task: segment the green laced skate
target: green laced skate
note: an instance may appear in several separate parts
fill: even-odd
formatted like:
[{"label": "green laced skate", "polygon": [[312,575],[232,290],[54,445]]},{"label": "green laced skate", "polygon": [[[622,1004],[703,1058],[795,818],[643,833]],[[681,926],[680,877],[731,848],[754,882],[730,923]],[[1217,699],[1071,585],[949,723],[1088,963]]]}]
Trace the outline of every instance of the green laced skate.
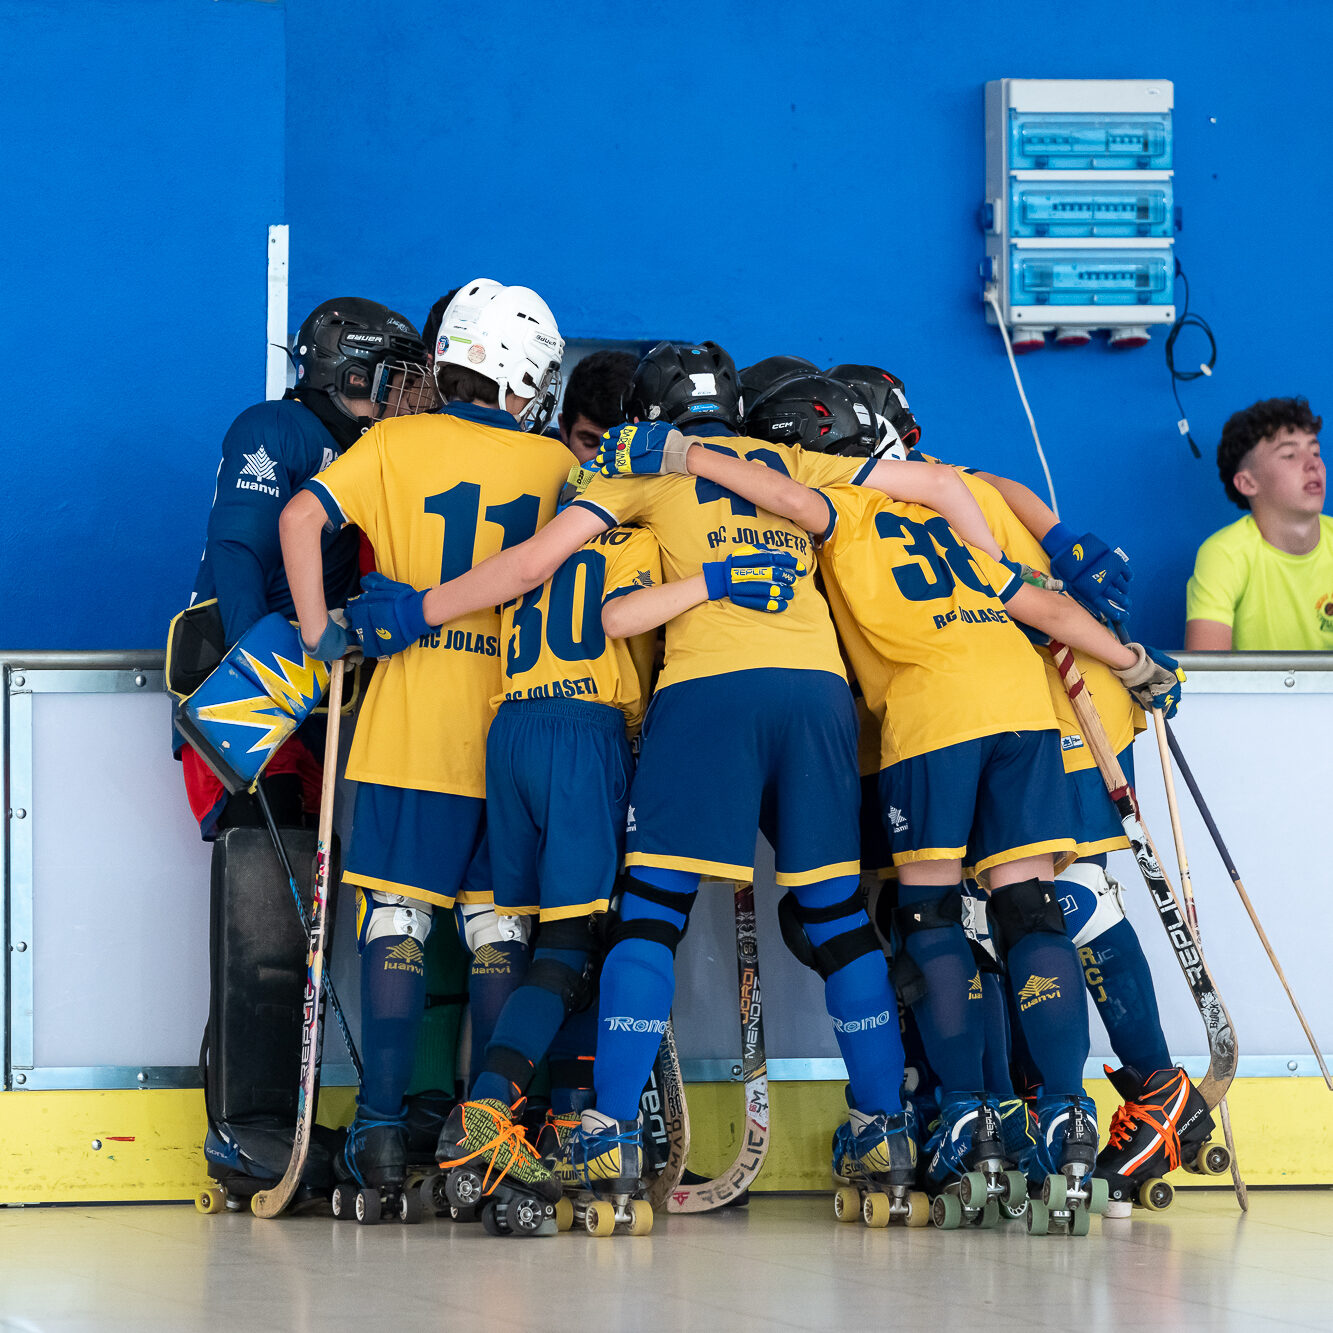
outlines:
[{"label": "green laced skate", "polygon": [[453,1111],[441,1134],[437,1150],[438,1164],[446,1170],[471,1162],[484,1167],[482,1190],[488,1196],[502,1183],[527,1189],[540,1196],[553,1199],[560,1195],[560,1187],[550,1170],[526,1138],[523,1129],[512,1121],[510,1107],[497,1099],[461,1102]]}]

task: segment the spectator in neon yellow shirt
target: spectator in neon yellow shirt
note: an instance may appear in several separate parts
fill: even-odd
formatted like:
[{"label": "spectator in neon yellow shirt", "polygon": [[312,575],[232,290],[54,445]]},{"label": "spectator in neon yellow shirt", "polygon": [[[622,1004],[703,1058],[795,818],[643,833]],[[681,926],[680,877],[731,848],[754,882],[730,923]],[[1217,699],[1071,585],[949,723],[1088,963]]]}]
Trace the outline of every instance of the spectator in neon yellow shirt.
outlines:
[{"label": "spectator in neon yellow shirt", "polygon": [[1333,650],[1333,519],[1322,514],[1327,479],[1318,437],[1322,423],[1302,397],[1264,400],[1229,417],[1217,451],[1218,470],[1229,497],[1248,514],[1212,535],[1201,545],[1187,590],[1187,650]]}]

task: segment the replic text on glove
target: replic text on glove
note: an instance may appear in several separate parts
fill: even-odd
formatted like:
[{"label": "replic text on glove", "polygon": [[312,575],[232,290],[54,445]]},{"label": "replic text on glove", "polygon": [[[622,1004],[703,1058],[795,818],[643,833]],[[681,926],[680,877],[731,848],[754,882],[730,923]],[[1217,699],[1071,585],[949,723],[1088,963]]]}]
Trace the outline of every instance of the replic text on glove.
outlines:
[{"label": "replic text on glove", "polygon": [[601,445],[590,466],[611,477],[632,475],[687,474],[686,456],[692,443],[679,430],[665,422],[622,423],[601,436]]},{"label": "replic text on glove", "polygon": [[796,579],[807,572],[806,565],[791,553],[747,545],[739,548],[722,560],[705,562],[702,569],[710,600],[729,599],[735,604],[761,612],[780,613],[793,598]]}]

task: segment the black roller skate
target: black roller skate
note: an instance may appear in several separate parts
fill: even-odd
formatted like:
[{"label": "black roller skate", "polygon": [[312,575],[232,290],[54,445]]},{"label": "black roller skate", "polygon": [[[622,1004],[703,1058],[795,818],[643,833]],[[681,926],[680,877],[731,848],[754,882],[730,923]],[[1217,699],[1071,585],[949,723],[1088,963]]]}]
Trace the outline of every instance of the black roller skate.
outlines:
[{"label": "black roller skate", "polygon": [[998,1224],[1004,1204],[1011,1209],[1021,1208],[1027,1197],[1027,1182],[1022,1172],[1011,1168],[1004,1149],[1001,1117],[997,1101],[975,1093],[956,1093],[943,1096],[940,1122],[927,1148],[926,1187],[931,1194],[931,1220],[940,1229],[953,1230],[965,1224],[987,1229]]},{"label": "black roller skate", "polygon": [[1107,1217],[1122,1218],[1129,1216],[1135,1204],[1155,1212],[1167,1208],[1175,1193],[1165,1176],[1179,1167],[1205,1175],[1224,1175],[1231,1163],[1226,1147],[1208,1140],[1215,1124],[1204,1100],[1180,1067],[1153,1072],[1145,1079],[1129,1066],[1115,1071],[1105,1067],[1108,1077],[1125,1102],[1113,1115],[1107,1145],[1098,1156],[1097,1175],[1106,1180],[1109,1191]]},{"label": "black roller skate", "polygon": [[382,1117],[359,1105],[356,1116],[348,1129],[343,1147],[334,1160],[334,1172],[339,1182],[333,1189],[331,1199],[334,1218],[341,1219],[353,1217],[361,1224],[375,1224],[388,1215],[406,1223],[417,1223],[422,1217],[420,1195],[405,1188],[407,1172],[407,1127],[404,1113],[392,1118]]},{"label": "black roller skate", "polygon": [[839,1222],[851,1222],[859,1218],[870,1228],[884,1228],[897,1219],[910,1228],[928,1224],[931,1206],[926,1194],[916,1189],[918,1158],[914,1116],[910,1107],[893,1117],[882,1113],[870,1115],[851,1109],[848,1120],[835,1133],[833,1143],[833,1173],[840,1186],[834,1197],[834,1213]]},{"label": "black roller skate", "polygon": [[485,1099],[458,1104],[440,1135],[436,1154],[443,1176],[443,1191],[448,1204],[459,1211],[460,1220],[466,1220],[469,1213],[478,1215],[488,1235],[546,1236],[556,1234],[555,1204],[561,1198],[561,1186],[511,1117],[512,1108],[497,1100]]},{"label": "black roller skate", "polygon": [[[291,1124],[209,1125],[203,1149],[208,1173],[214,1183],[194,1196],[195,1209],[204,1214],[244,1210],[255,1193],[274,1188],[285,1172],[291,1157],[293,1134]],[[289,1212],[322,1210],[333,1178],[331,1155],[326,1140],[332,1133],[317,1125],[308,1149],[305,1167]]]},{"label": "black roller skate", "polygon": [[1046,1172],[1039,1197],[1028,1200],[1027,1228],[1030,1235],[1046,1235],[1053,1224],[1066,1227],[1071,1237],[1089,1234],[1091,1214],[1105,1212],[1108,1196],[1106,1180],[1092,1176],[1097,1160],[1098,1136],[1095,1105],[1087,1096],[1059,1094],[1040,1097],[1036,1102],[1037,1161]]},{"label": "black roller skate", "polygon": [[407,1139],[407,1172],[405,1188],[418,1192],[424,1214],[450,1218],[456,1215],[444,1195],[443,1177],[436,1160],[436,1148],[440,1133],[457,1103],[457,1098],[443,1091],[429,1090],[409,1095],[405,1103]]},{"label": "black roller skate", "polygon": [[631,1121],[618,1121],[591,1108],[583,1112],[578,1126],[569,1129],[564,1149],[556,1164],[556,1175],[572,1206],[571,1223],[580,1222],[591,1236],[605,1237],[619,1230],[632,1235],[647,1235],[653,1230],[653,1211],[645,1195],[641,1117]]}]

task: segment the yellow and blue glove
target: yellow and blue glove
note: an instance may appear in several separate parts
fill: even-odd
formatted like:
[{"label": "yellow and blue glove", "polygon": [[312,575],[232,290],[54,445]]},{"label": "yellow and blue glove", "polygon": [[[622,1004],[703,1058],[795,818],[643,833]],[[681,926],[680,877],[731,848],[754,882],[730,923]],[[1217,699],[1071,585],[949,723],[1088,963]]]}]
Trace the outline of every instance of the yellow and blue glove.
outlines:
[{"label": "yellow and blue glove", "polygon": [[1090,532],[1077,538],[1070,527],[1057,522],[1042,540],[1042,545],[1051,559],[1052,573],[1063,582],[1067,591],[1094,615],[1113,626],[1127,620],[1131,605],[1127,586],[1132,576],[1127,555],[1119,548],[1113,548]]},{"label": "yellow and blue glove", "polygon": [[744,546],[721,560],[703,563],[702,569],[710,600],[728,599],[745,608],[768,613],[782,613],[793,598],[796,579],[806,573],[806,565],[790,553],[770,550],[762,547]]},{"label": "yellow and blue glove", "polygon": [[1167,720],[1174,716],[1182,693],[1181,688],[1187,677],[1176,660],[1162,651],[1130,641],[1126,645],[1135,653],[1137,661],[1126,669],[1117,669],[1115,673],[1142,708],[1161,710]]},{"label": "yellow and blue glove", "polygon": [[350,627],[367,658],[387,658],[411,646],[434,629],[424,619],[423,605],[426,594],[409,584],[392,580],[375,571],[362,580],[363,593],[347,603],[347,616]]},{"label": "yellow and blue glove", "polygon": [[686,457],[691,443],[682,433],[666,422],[623,423],[601,436],[602,443],[590,466],[610,477],[634,475],[687,474]]}]

